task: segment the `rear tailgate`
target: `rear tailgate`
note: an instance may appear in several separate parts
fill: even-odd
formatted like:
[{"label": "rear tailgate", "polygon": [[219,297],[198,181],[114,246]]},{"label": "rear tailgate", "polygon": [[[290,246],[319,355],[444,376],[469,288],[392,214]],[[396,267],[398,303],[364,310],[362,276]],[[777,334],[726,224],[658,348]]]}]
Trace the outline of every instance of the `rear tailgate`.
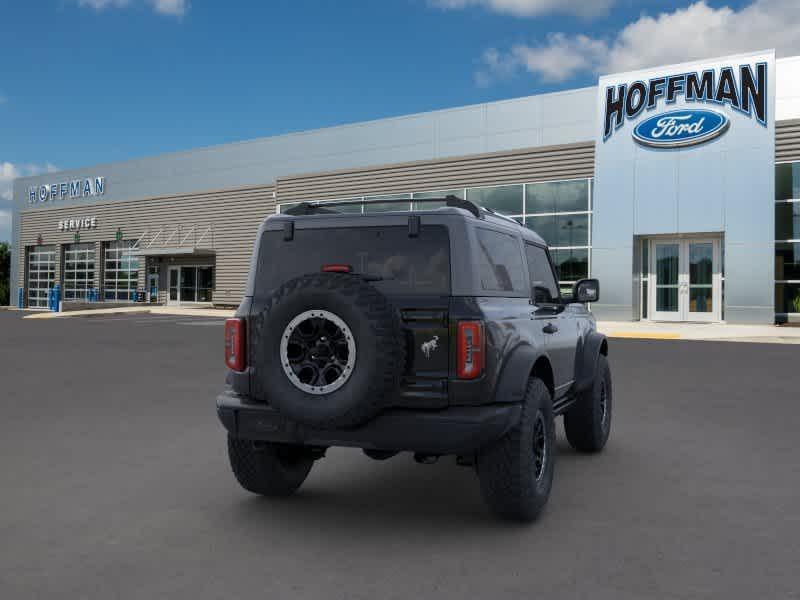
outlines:
[{"label": "rear tailgate", "polygon": [[448,304],[451,290],[450,241],[448,229],[446,225],[423,225],[411,236],[408,225],[337,227],[333,218],[329,226],[308,228],[298,219],[289,240],[282,230],[265,231],[259,247],[258,273],[255,279],[254,310],[258,311],[275,289],[289,280],[308,273],[318,273],[324,269],[348,267],[351,272],[365,276],[375,288],[384,293],[398,311],[405,331],[407,361],[398,400],[400,405],[436,408],[447,406],[447,382],[450,363],[449,355]]}]

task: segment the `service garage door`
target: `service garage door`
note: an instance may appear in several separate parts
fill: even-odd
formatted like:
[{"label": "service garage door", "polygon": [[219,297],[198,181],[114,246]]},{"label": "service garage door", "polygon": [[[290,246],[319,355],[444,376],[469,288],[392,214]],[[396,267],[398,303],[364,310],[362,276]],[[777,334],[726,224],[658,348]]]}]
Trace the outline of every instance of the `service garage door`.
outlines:
[{"label": "service garage door", "polygon": [[28,249],[27,279],[28,307],[37,308],[47,308],[48,292],[55,284],[56,248],[53,244],[49,246],[35,246]]}]

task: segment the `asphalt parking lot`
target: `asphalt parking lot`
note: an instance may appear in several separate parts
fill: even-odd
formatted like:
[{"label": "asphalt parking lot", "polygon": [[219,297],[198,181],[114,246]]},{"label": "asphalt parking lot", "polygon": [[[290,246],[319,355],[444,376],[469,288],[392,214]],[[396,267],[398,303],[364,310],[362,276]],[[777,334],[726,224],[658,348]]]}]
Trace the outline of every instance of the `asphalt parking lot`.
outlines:
[{"label": "asphalt parking lot", "polygon": [[239,489],[228,469],[223,431],[215,416],[214,399],[223,382],[221,320],[141,315],[22,321],[20,313],[0,311],[0,598],[302,598],[337,599],[434,598],[780,598],[800,597],[800,423],[798,350],[795,346],[733,343],[611,340],[616,405],[611,441],[602,456],[579,456],[561,438],[553,494],[541,521],[525,527],[498,522],[484,508],[473,472],[444,459],[431,466],[416,465],[408,454],[377,464],[356,450],[334,449],[316,467],[296,498],[280,501],[261,499]]}]

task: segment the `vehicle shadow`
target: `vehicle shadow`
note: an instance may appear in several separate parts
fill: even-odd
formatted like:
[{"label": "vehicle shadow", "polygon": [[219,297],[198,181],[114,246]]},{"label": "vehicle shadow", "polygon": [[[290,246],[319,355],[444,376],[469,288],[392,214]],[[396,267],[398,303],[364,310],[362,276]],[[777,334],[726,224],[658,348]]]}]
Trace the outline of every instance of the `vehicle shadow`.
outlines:
[{"label": "vehicle shadow", "polygon": [[[231,515],[237,523],[245,523],[249,531],[306,530],[334,535],[358,532],[359,536],[424,533],[447,536],[463,535],[465,525],[473,531],[500,530],[519,528],[519,524],[499,520],[490,513],[482,500],[477,476],[473,468],[457,466],[453,457],[443,457],[436,465],[417,465],[408,453],[402,453],[387,461],[375,462],[361,455],[360,451],[338,449],[315,466],[308,480],[294,497],[278,499],[238,494],[231,507]],[[571,449],[565,441],[558,440],[558,461],[570,471],[582,470],[580,464],[584,457]],[[591,469],[587,463],[583,468]]]}]

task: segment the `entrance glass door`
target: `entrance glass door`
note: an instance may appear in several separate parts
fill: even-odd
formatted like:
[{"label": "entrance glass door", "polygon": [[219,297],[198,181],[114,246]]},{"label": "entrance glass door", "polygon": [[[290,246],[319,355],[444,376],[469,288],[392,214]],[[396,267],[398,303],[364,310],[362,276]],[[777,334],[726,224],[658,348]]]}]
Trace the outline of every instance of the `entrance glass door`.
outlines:
[{"label": "entrance glass door", "polygon": [[169,267],[168,290],[168,304],[175,305],[179,304],[180,300],[179,293],[179,279],[180,267]]},{"label": "entrance glass door", "polygon": [[684,286],[685,294],[688,305],[686,319],[692,321],[698,321],[719,320],[714,316],[715,310],[715,304],[719,304],[718,298],[715,300],[713,277],[715,260],[714,255],[714,243],[710,241],[694,242],[689,241],[687,245],[686,252],[688,260],[688,269],[687,280]]},{"label": "entrance glass door", "polygon": [[149,303],[158,303],[159,273],[159,267],[148,267],[148,274],[147,278],[148,282],[148,299]]},{"label": "entrance glass door", "polygon": [[650,250],[652,261],[650,268],[649,278],[652,283],[649,302],[653,309],[650,318],[661,321],[690,321],[711,322],[721,320],[721,299],[720,239],[697,239],[652,240]]},{"label": "entrance glass door", "polygon": [[168,291],[168,304],[178,305],[182,303],[196,303],[200,304],[212,302],[214,281],[213,275],[214,267],[210,266],[182,266],[169,268]]},{"label": "entrance glass door", "polygon": [[658,320],[667,320],[674,321],[681,320],[680,293],[680,243],[671,241],[667,243],[655,242],[652,253],[654,260],[655,283],[653,287],[655,298],[652,304],[654,308],[653,319]]}]

